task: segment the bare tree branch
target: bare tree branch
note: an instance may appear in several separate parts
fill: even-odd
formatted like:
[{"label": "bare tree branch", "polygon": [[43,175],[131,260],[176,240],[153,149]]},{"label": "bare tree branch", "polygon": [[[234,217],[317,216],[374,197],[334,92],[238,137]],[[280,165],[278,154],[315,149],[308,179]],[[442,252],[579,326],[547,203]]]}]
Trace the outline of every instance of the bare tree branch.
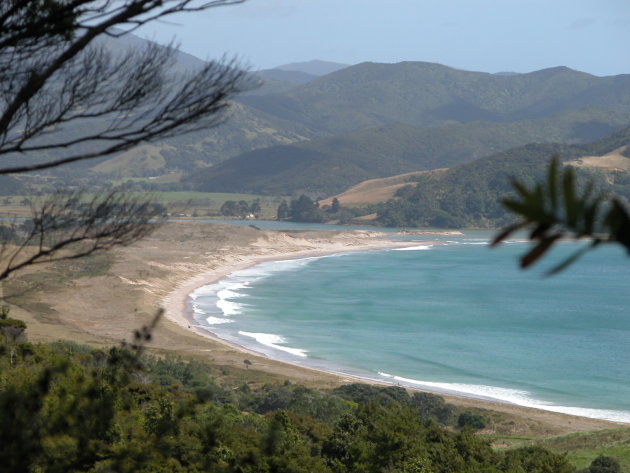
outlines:
[{"label": "bare tree branch", "polygon": [[[233,61],[211,62],[198,71],[176,74],[171,72],[176,50],[173,46],[150,46],[143,50],[135,50],[113,55],[93,42],[101,35],[118,36],[124,34],[113,28],[133,29],[149,21],[173,14],[241,3],[243,0],[204,1],[192,0],[13,0],[0,6],[0,157],[5,156],[10,164],[0,165],[0,175],[42,170],[87,159],[92,159],[124,151],[138,144],[215,126],[223,122],[223,113],[233,95],[253,87],[256,82]],[[32,11],[36,4],[41,7],[35,15]]]},{"label": "bare tree branch", "polygon": [[33,205],[33,218],[14,228],[11,239],[4,240],[0,248],[0,282],[19,270],[29,266],[79,258],[117,246],[126,246],[139,240],[155,230],[162,220],[158,206],[138,197],[126,194],[118,188],[105,195],[89,196],[81,192],[57,193]]},{"label": "bare tree branch", "polygon": [[[97,40],[102,37],[118,38],[149,22],[184,12],[192,12],[242,3],[246,0],[0,0],[0,175],[39,171],[125,151],[139,144],[216,126],[222,122],[231,97],[254,86],[256,81],[232,60],[211,61],[197,70],[173,72],[177,51],[174,45],[161,46],[149,44],[146,48],[130,50],[107,48]],[[82,193],[57,193],[34,206],[32,221],[0,226],[0,283],[16,272],[32,265],[79,258],[120,245],[128,245],[149,234],[159,222],[157,208],[149,202],[116,189],[107,194],[92,196]]]}]

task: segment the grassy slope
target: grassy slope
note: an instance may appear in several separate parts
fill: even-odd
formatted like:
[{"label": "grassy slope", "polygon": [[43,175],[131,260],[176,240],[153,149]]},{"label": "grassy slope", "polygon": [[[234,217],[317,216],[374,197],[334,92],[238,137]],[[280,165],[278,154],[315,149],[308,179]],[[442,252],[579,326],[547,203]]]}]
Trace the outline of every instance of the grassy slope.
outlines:
[{"label": "grassy slope", "polygon": [[630,471],[630,427],[621,427],[617,429],[608,429],[573,433],[557,436],[547,436],[539,437],[528,435],[510,435],[506,436],[496,435],[488,435],[498,449],[516,448],[529,445],[540,445],[557,453],[566,454],[571,463],[578,469],[587,468],[593,459],[601,455],[611,456],[619,461],[623,472]]},{"label": "grassy slope", "polygon": [[331,206],[333,198],[337,198],[341,205],[350,207],[368,204],[374,204],[383,202],[394,197],[396,192],[402,187],[414,181],[415,178],[429,172],[442,172],[445,170],[436,170],[432,171],[417,171],[384,178],[372,179],[364,181],[339,194],[320,201],[320,206]]}]

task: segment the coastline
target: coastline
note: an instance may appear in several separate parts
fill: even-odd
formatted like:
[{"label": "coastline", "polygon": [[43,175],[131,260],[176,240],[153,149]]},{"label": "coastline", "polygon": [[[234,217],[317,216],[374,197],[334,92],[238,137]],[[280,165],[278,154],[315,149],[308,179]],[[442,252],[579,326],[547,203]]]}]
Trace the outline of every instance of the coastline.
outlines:
[{"label": "coastline", "polygon": [[514,403],[509,401],[446,389],[433,388],[419,383],[415,385],[394,380],[378,379],[315,367],[283,359],[274,358],[236,343],[224,339],[212,332],[211,328],[198,325],[188,305],[189,296],[197,288],[216,283],[234,272],[266,262],[298,259],[356,252],[361,252],[439,244],[444,242],[426,241],[407,241],[382,245],[376,244],[349,247],[343,246],[333,249],[312,249],[301,251],[279,252],[273,255],[252,255],[238,262],[223,265],[211,271],[199,274],[191,278],[167,295],[163,300],[166,319],[196,334],[228,347],[240,353],[255,357],[262,357],[279,364],[289,365],[301,370],[339,377],[342,382],[362,382],[381,385],[400,386],[412,391],[428,392],[442,396],[449,402],[462,406],[477,407],[506,412],[520,411],[529,413],[528,417],[532,419],[550,417],[558,417],[580,430],[578,424],[583,423],[591,428],[602,428],[628,425],[629,423],[567,413],[543,407],[532,407]]},{"label": "coastline", "polygon": [[[400,248],[407,248],[418,246],[419,241],[393,242],[383,242],[386,244],[377,244],[382,240],[374,240],[372,244],[359,246],[339,246],[333,249],[320,248],[298,251],[279,252],[273,255],[251,255],[238,262],[228,262],[216,268],[190,278],[163,298],[162,303],[165,318],[181,327],[213,340],[241,352],[258,356],[265,356],[264,354],[250,350],[238,344],[222,339],[207,328],[199,326],[193,317],[188,305],[188,300],[191,293],[198,288],[216,283],[235,272],[252,267],[265,262],[292,260],[313,257],[318,257],[355,252],[379,251]],[[295,363],[285,362],[306,369],[315,369]],[[426,245],[439,244],[443,242],[421,242]],[[338,375],[337,373],[321,370],[316,370]]]},{"label": "coastline", "polygon": [[[423,240],[397,242],[389,239],[387,234],[370,230],[266,230],[247,225],[239,227],[222,223],[196,222],[168,222],[143,240],[133,245],[114,249],[105,259],[80,260],[89,276],[62,282],[55,278],[47,285],[35,288],[26,302],[34,299],[38,301],[37,307],[13,305],[11,311],[29,324],[29,340],[36,342],[52,342],[62,339],[97,347],[109,347],[129,338],[138,328],[149,323],[161,307],[167,310],[146,348],[157,354],[171,353],[227,369],[245,370],[244,359],[254,362],[250,370],[252,380],[286,380],[316,389],[330,390],[343,384],[358,382],[393,385],[382,381],[354,377],[332,370],[317,369],[274,359],[225,341],[202,329],[195,328],[186,317],[186,303],[188,294],[198,287],[209,284],[240,268],[271,260],[294,259],[343,253],[429,245],[433,236],[422,233]],[[481,409],[495,420],[496,428],[509,434],[556,435],[591,430],[619,428],[622,424],[457,395],[440,394],[446,401],[466,409]],[[409,390],[436,392],[413,387]],[[59,271],[58,267],[47,269],[43,271]],[[64,276],[71,279],[75,271]],[[435,234],[435,239],[442,239],[440,234]]]}]

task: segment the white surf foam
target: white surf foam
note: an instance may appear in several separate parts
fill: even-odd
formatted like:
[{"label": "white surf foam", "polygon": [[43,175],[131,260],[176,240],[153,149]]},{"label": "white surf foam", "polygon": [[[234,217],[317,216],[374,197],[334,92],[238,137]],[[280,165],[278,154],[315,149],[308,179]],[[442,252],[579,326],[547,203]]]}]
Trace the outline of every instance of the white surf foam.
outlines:
[{"label": "white surf foam", "polygon": [[225,299],[219,299],[216,303],[216,305],[226,317],[237,315],[242,313],[242,305],[236,302]]},{"label": "white surf foam", "polygon": [[399,248],[394,248],[393,251],[414,251],[429,250],[433,248],[433,245],[418,245],[418,246]]},{"label": "white surf foam", "polygon": [[228,287],[224,289],[217,291],[216,295],[220,299],[235,298],[242,297],[243,294],[235,291],[246,286],[240,284],[236,285],[236,284]]},{"label": "white surf foam", "polygon": [[201,308],[198,304],[193,302],[192,307],[193,313],[199,315],[201,315],[205,314],[205,310]]},{"label": "white surf foam", "polygon": [[253,338],[259,343],[263,345],[295,355],[301,357],[306,357],[307,350],[288,347],[281,345],[286,343],[286,339],[281,336],[275,334],[246,332],[244,331],[238,331],[239,335],[241,335]]},{"label": "white surf foam", "polygon": [[233,320],[228,318],[214,317],[211,316],[206,318],[206,322],[210,325],[219,325],[223,324],[232,323],[235,321]]},{"label": "white surf foam", "polygon": [[528,391],[482,385],[478,385],[458,383],[446,383],[423,381],[402,377],[378,371],[379,375],[392,381],[409,386],[423,387],[439,392],[457,394],[504,402],[532,408],[571,415],[593,418],[617,422],[630,423],[630,412],[559,405],[533,398]]},{"label": "white surf foam", "polygon": [[269,276],[277,272],[291,270],[305,265],[313,261],[327,256],[328,255],[303,258],[265,262],[251,267],[236,271],[218,282],[195,289],[190,295],[192,302],[193,313],[200,315],[208,315],[213,312],[208,305],[204,307],[196,302],[201,298],[217,298],[212,304],[226,317],[231,317],[242,313],[244,304],[237,302],[236,299],[243,297],[242,289],[250,287],[252,283]]}]

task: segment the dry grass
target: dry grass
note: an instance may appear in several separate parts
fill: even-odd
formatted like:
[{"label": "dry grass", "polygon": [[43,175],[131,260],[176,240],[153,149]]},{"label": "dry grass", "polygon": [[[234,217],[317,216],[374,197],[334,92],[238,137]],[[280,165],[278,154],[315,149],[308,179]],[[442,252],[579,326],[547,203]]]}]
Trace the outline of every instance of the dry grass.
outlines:
[{"label": "dry grass", "polygon": [[622,153],[626,150],[627,146],[623,146],[610,152],[602,156],[585,156],[572,161],[566,161],[564,165],[568,165],[576,167],[605,169],[610,170],[615,170],[630,171],[630,159],[623,155]]},{"label": "dry grass", "polygon": [[412,172],[385,178],[373,179],[364,181],[354,186],[342,193],[320,201],[320,205],[332,205],[332,199],[336,197],[343,206],[354,206],[379,203],[385,201],[394,197],[397,190],[406,185],[412,184],[415,177],[426,174],[443,172],[446,169],[439,169],[437,170]]}]

